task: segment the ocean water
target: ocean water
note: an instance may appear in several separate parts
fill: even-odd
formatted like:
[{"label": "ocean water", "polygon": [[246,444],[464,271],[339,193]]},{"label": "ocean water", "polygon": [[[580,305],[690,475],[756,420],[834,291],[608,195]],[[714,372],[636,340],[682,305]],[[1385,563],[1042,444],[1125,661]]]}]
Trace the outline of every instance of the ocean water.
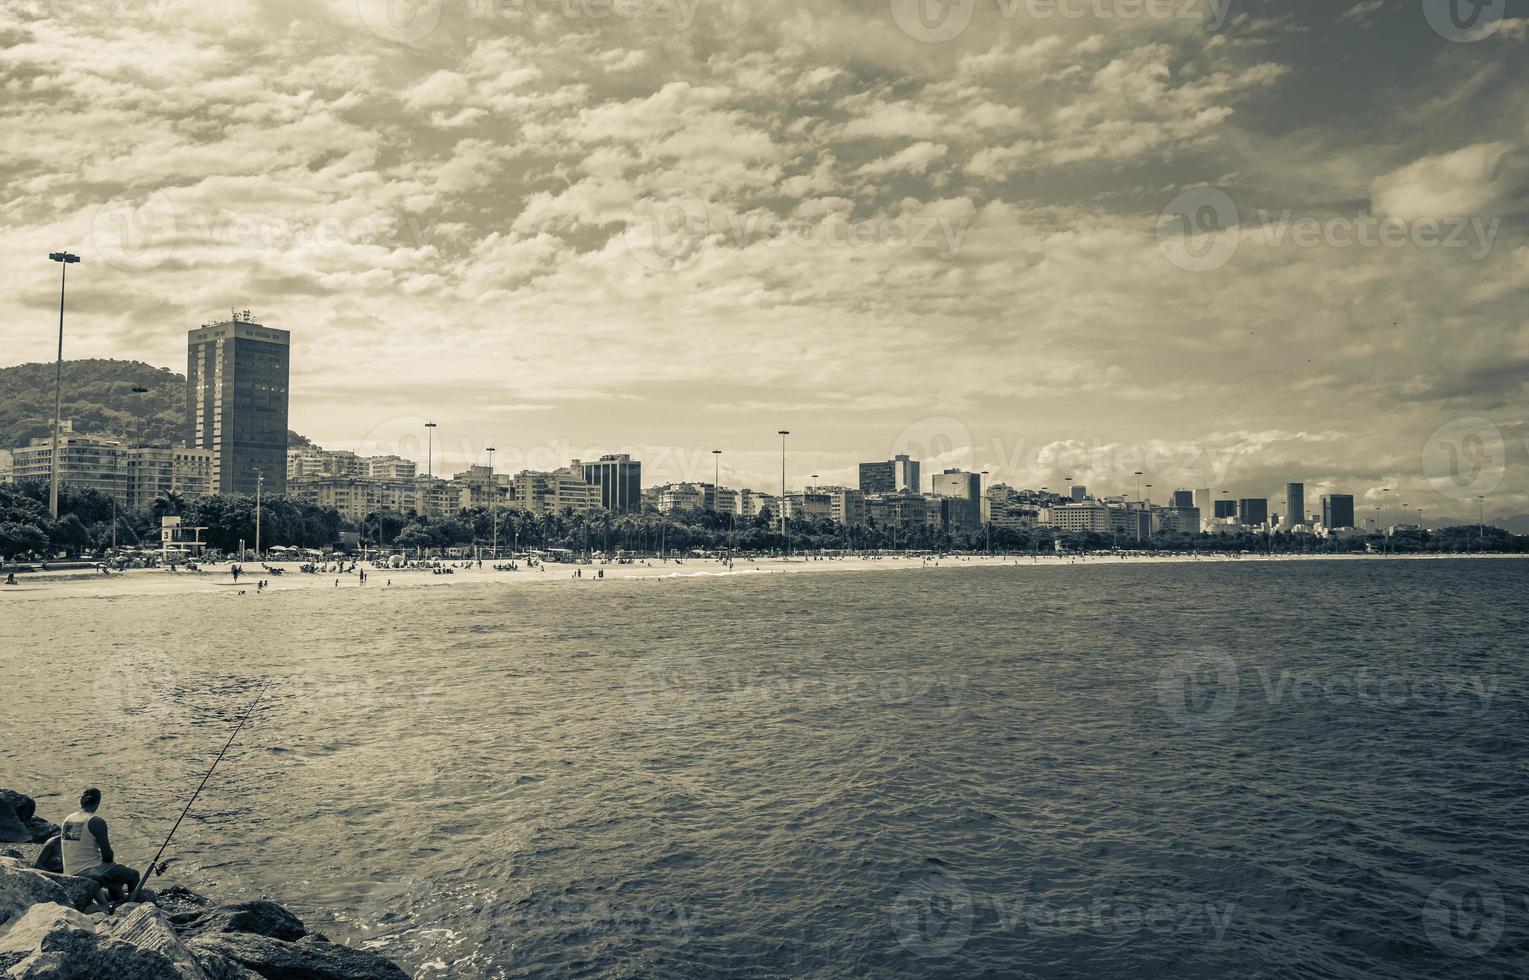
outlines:
[{"label": "ocean water", "polygon": [[250,699],[268,682],[264,698],[170,848],[168,877],[226,898],[272,896],[335,940],[377,948],[422,977],[922,977],[1501,977],[1529,972],[1529,713],[1523,624],[1529,619],[1529,561],[1454,560],[977,568],[419,589],[28,601],[3,604],[6,695],[0,723],[0,781],[38,796],[43,814],[61,819],[83,785],[101,786],[119,855],[142,867]]}]

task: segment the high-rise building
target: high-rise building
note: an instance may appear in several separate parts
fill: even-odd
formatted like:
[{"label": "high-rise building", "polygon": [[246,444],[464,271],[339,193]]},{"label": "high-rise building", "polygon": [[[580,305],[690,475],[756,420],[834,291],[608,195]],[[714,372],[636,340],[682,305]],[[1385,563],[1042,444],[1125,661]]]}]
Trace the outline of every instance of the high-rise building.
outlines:
[{"label": "high-rise building", "polygon": [[1354,496],[1349,494],[1329,494],[1322,496],[1322,523],[1327,529],[1351,528],[1355,527]]},{"label": "high-rise building", "polygon": [[[576,461],[569,466],[550,472],[523,471],[515,476],[510,489],[510,506],[537,514],[561,514],[566,507],[578,513],[587,513],[602,508],[602,489],[587,482],[585,476],[589,466],[599,464],[581,464]],[[702,496],[696,489],[693,504],[698,507]]]},{"label": "high-rise building", "polygon": [[393,455],[366,458],[368,471],[367,475],[372,479],[396,481],[406,481],[415,479],[417,472],[417,465],[414,461]]},{"label": "high-rise building", "polygon": [[1194,491],[1186,489],[1176,489],[1172,495],[1172,506],[1179,509],[1195,507]]},{"label": "high-rise building", "polygon": [[156,446],[134,446],[127,450],[128,486],[128,508],[135,510],[146,510],[158,499],[174,493],[189,501],[200,499],[211,492],[212,455],[211,450]]},{"label": "high-rise building", "polygon": [[1213,516],[1215,519],[1236,518],[1238,511],[1237,501],[1227,498],[1219,498],[1213,501],[1214,507]]},{"label": "high-rise building", "polygon": [[[61,483],[77,488],[95,490],[115,498],[120,506],[129,506],[129,475],[127,449],[115,438],[76,433],[67,420],[60,427],[59,450],[59,478]],[[53,447],[53,438],[49,436],[32,439],[27,447],[17,447],[13,452],[13,469],[15,482],[51,480]]]},{"label": "high-rise building", "polygon": [[1237,501],[1237,517],[1240,524],[1249,527],[1262,527],[1268,522],[1268,498],[1242,498]]},{"label": "high-rise building", "polygon": [[212,490],[225,494],[255,494],[258,473],[263,474],[265,492],[281,494],[286,488],[290,354],[290,333],[253,322],[247,310],[229,321],[207,324],[188,332],[186,443],[188,448],[212,450]]},{"label": "high-rise building", "polygon": [[600,456],[599,461],[581,463],[576,460],[571,464],[574,469],[582,468],[584,481],[598,489],[598,502],[612,513],[634,513],[642,510],[641,462],[630,458],[630,454],[609,454]]},{"label": "high-rise building", "polygon": [[1282,518],[1281,526],[1288,529],[1297,525],[1302,525],[1306,523],[1305,507],[1304,484],[1293,482],[1287,484],[1285,512]]},{"label": "high-rise building", "polygon": [[921,483],[920,462],[904,454],[897,454],[891,461],[860,463],[858,489],[864,494],[881,493],[892,493],[905,491],[918,493]]},{"label": "high-rise building", "polygon": [[1084,502],[1087,498],[1087,489],[1085,485],[1072,485],[1069,489],[1070,499],[1074,502]]},{"label": "high-rise building", "polygon": [[946,526],[953,531],[970,530],[980,527],[981,474],[963,471],[958,468],[950,468],[932,477],[932,495],[955,501],[955,507],[945,506]]}]

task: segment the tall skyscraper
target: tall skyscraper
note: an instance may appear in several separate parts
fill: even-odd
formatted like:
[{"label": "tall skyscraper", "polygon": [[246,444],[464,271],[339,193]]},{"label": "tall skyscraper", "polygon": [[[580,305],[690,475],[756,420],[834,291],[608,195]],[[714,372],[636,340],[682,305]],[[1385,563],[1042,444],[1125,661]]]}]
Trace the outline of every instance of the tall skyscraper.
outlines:
[{"label": "tall skyscraper", "polygon": [[1350,528],[1355,527],[1354,516],[1354,496],[1347,494],[1331,494],[1322,496],[1322,523],[1327,529]]},{"label": "tall skyscraper", "polygon": [[269,328],[253,321],[247,311],[227,321],[207,324],[188,332],[186,447],[212,450],[211,490],[223,494],[255,494],[259,472],[266,492],[280,494],[286,489],[290,352],[290,332]]},{"label": "tall skyscraper", "polygon": [[1237,516],[1240,524],[1251,527],[1262,527],[1268,522],[1268,498],[1242,498],[1237,501]]},{"label": "tall skyscraper", "polygon": [[949,503],[945,505],[946,523],[953,530],[971,530],[980,526],[981,475],[952,468],[932,477],[932,495],[948,499]]},{"label": "tall skyscraper", "polygon": [[1228,498],[1221,498],[1213,501],[1214,507],[1213,515],[1215,519],[1232,518],[1237,517],[1238,507],[1237,509],[1238,502]]},{"label": "tall skyscraper", "polygon": [[1071,500],[1075,502],[1083,502],[1087,496],[1087,489],[1085,485],[1075,485],[1070,486],[1069,492]]},{"label": "tall skyscraper", "polygon": [[1192,508],[1196,506],[1193,491],[1185,489],[1177,489],[1173,492],[1172,499],[1172,507],[1177,508]]},{"label": "tall skyscraper", "polygon": [[602,455],[597,462],[573,463],[574,468],[582,467],[584,482],[599,488],[600,504],[613,513],[632,513],[640,511],[642,507],[641,462],[624,453]]},{"label": "tall skyscraper", "polygon": [[1282,526],[1288,529],[1296,525],[1302,525],[1306,523],[1304,488],[1304,483],[1287,483],[1285,511],[1282,521]]},{"label": "tall skyscraper", "polygon": [[920,462],[904,454],[897,454],[892,460],[860,463],[858,486],[863,493],[890,493],[905,490],[916,493],[920,491],[921,480]]}]

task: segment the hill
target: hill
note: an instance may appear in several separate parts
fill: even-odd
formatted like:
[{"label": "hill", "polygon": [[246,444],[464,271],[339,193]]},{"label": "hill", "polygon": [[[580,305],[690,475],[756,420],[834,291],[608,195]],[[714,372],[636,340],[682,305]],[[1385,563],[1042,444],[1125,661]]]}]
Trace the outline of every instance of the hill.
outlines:
[{"label": "hill", "polygon": [[[88,359],[63,362],[63,419],[72,420],[76,431],[109,434],[133,443],[181,444],[184,440],[185,377],[171,370],[132,360]],[[0,369],[0,448],[24,447],[31,439],[51,435],[54,404],[54,363],[28,363]],[[306,445],[305,438],[289,431],[289,446]]]}]

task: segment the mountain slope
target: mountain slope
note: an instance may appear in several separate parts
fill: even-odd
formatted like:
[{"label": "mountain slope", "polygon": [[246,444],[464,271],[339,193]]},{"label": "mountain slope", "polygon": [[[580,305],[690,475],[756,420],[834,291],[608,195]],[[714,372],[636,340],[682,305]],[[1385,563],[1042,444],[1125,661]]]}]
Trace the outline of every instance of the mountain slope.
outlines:
[{"label": "mountain slope", "polygon": [[[184,439],[185,376],[136,360],[86,359],[63,362],[63,419],[72,420],[75,431],[109,434],[133,443],[181,444]],[[28,363],[0,369],[0,449],[24,446],[33,438],[50,436],[54,409],[55,366],[51,363]],[[289,445],[303,445],[308,441],[295,433],[289,433]],[[148,390],[134,393],[134,387]]]}]

